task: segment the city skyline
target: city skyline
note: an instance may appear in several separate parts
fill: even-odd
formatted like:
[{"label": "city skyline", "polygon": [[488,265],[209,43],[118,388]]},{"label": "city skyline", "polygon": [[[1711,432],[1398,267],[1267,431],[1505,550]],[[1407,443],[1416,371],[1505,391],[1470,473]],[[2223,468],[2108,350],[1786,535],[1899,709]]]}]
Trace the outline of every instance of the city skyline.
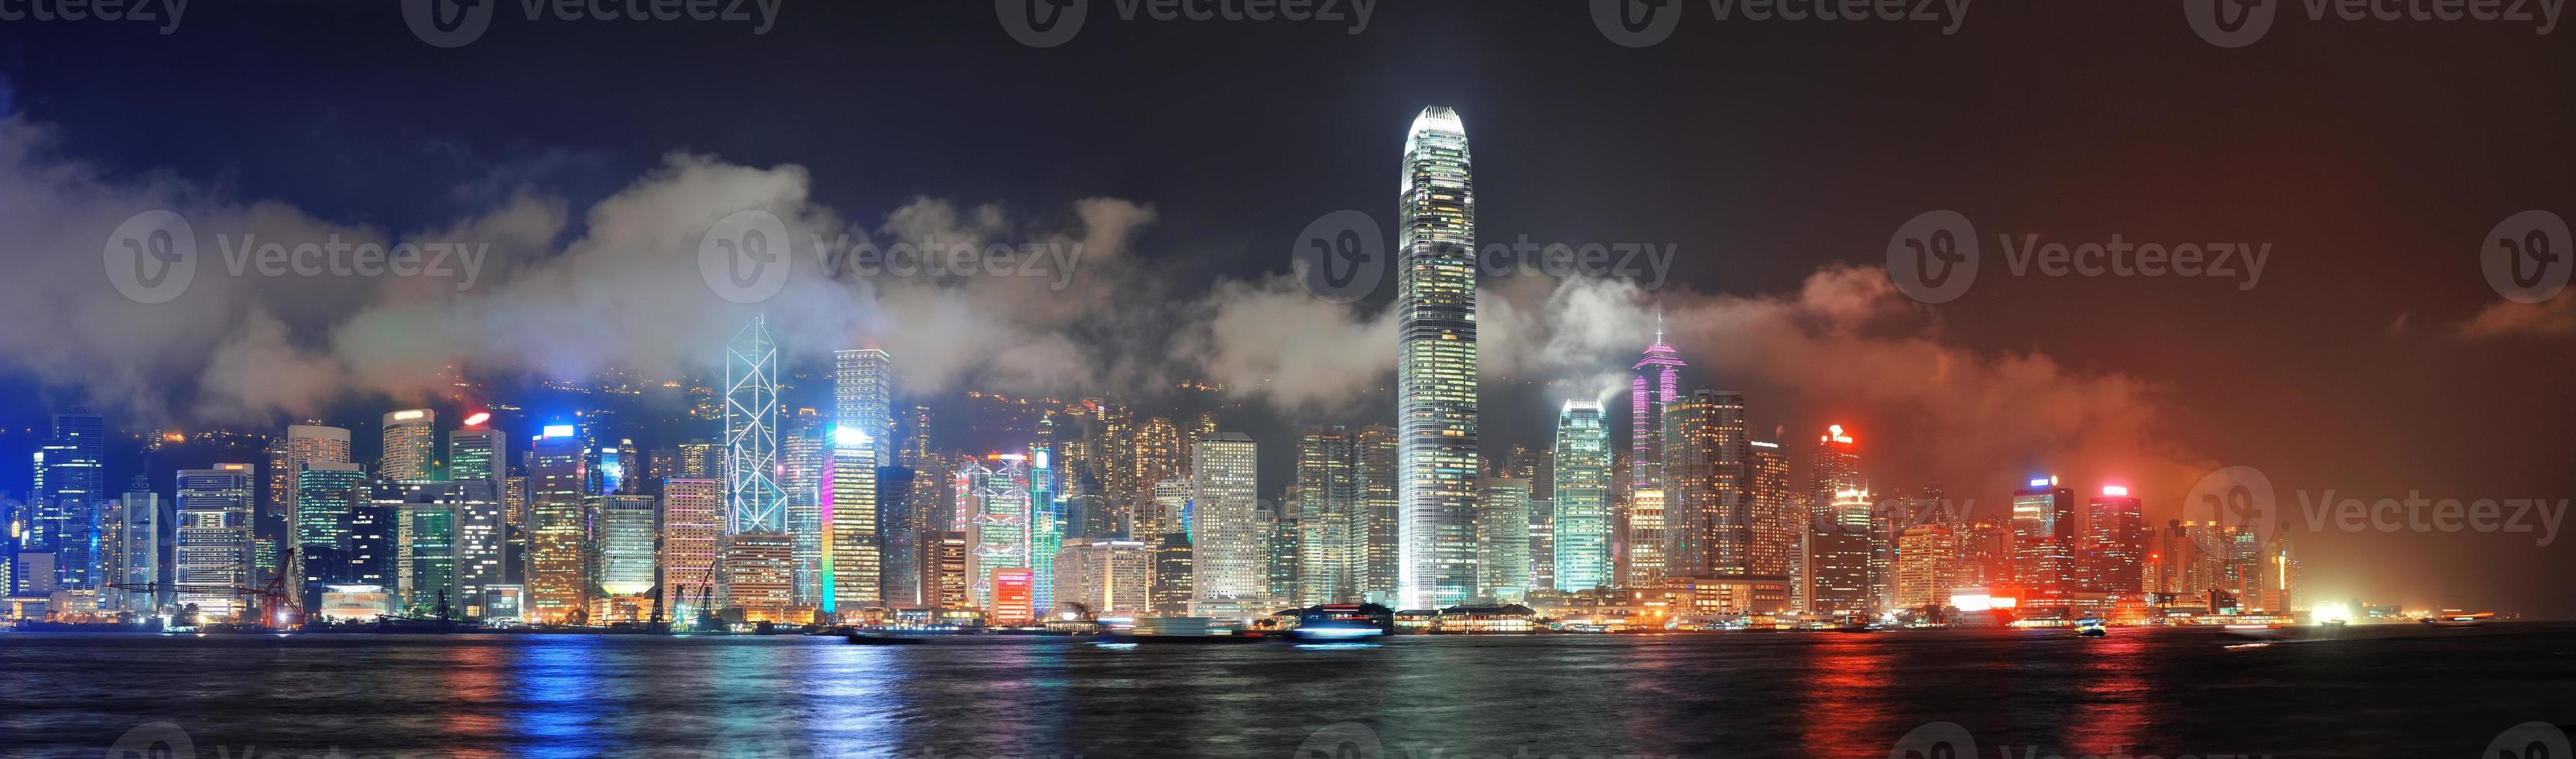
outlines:
[{"label": "city skyline", "polygon": [[[806,334],[780,336],[784,366],[811,366],[819,355],[880,345],[905,361],[907,380],[942,405],[967,388],[1019,396],[1126,397],[1143,406],[1182,381],[1218,387],[1216,405],[1241,405],[1246,429],[1271,446],[1287,445],[1282,431],[1313,424],[1366,424],[1392,417],[1394,354],[1329,350],[1338,345],[1373,343],[1394,326],[1385,315],[1393,277],[1352,309],[1327,309],[1301,290],[1262,279],[1288,269],[1286,245],[1299,225],[1337,209],[1358,209],[1376,219],[1392,242],[1397,219],[1383,203],[1384,147],[1407,115],[1430,105],[1450,105],[1478,126],[1478,179],[1514,192],[1480,197],[1479,217],[1491,241],[1672,242],[1683,245],[1670,270],[1629,279],[1636,291],[1517,275],[1479,278],[1480,342],[1479,436],[1485,450],[1550,441],[1558,405],[1577,388],[1616,405],[1617,364],[1632,359],[1660,313],[1676,350],[1690,357],[1691,383],[1742,392],[1752,405],[1747,424],[1757,438],[1786,438],[1799,464],[1801,439],[1823,424],[1840,423],[1869,432],[1875,479],[1908,485],[1941,481],[1983,511],[2005,507],[2007,485],[2033,472],[2055,472],[2075,481],[2126,485],[2145,495],[2150,522],[2174,518],[2179,499],[2202,474],[2229,466],[2253,466],[2273,476],[2285,511],[2302,509],[2301,496],[2324,497],[2461,499],[2541,497],[2571,489],[2550,465],[2550,453],[2567,447],[2555,425],[2515,423],[2516,415],[2562,416],[2548,392],[2476,392],[2472,379],[2511,385],[2531,380],[2495,368],[2524,353],[2549,354],[2551,307],[2502,303],[2463,267],[2439,263],[2456,257],[2401,252],[2464,249],[2498,219],[2530,207],[2553,207],[2546,192],[2490,190],[2472,203],[2411,201],[2443,216],[2432,228],[2456,230],[2456,235],[2409,229],[2402,244],[2268,225],[2225,213],[2202,225],[2159,211],[2130,217],[2100,209],[2138,207],[2132,200],[2180,194],[2171,181],[2129,170],[2117,173],[2145,186],[2130,194],[2089,187],[2043,203],[1996,190],[1946,190],[1901,152],[1874,150],[1848,158],[1829,157],[1823,148],[1845,143],[1786,134],[1781,125],[1824,112],[1787,107],[1715,110],[1685,104],[1667,125],[1618,102],[1659,80],[1589,95],[1571,84],[1584,66],[1565,65],[1566,74],[1544,74],[1542,63],[1567,63],[1566,54],[1553,50],[1510,69],[1556,101],[1584,103],[1598,119],[1532,105],[1475,83],[1428,82],[1334,96],[1315,83],[1280,82],[1292,96],[1329,105],[1335,119],[1298,119],[1293,130],[1244,129],[1297,161],[1255,156],[1259,175],[1289,183],[1295,208],[1253,213],[1238,191],[1166,190],[1076,158],[1085,171],[1045,189],[1011,189],[988,167],[957,161],[955,178],[891,195],[855,180],[821,147],[794,156],[731,136],[713,139],[665,124],[639,119],[642,147],[606,148],[558,134],[538,141],[588,151],[599,167],[539,174],[527,184],[566,203],[563,221],[545,223],[570,242],[522,245],[516,237],[495,237],[500,255],[563,263],[549,273],[591,275],[600,270],[576,265],[608,240],[591,238],[589,212],[644,201],[682,201],[693,191],[726,188],[725,177],[770,178],[776,166],[813,164],[798,190],[812,196],[783,215],[799,233],[816,226],[828,240],[845,230],[878,242],[899,239],[1081,240],[1099,245],[1065,290],[1047,290],[1053,278],[1022,289],[973,283],[965,299],[883,283],[891,304],[954,307],[1000,299],[1053,304],[1087,330],[1104,302],[1129,307],[1151,295],[1217,314],[1204,320],[1178,309],[1147,320],[1183,325],[1178,340],[1073,339],[1076,329],[1030,329],[1032,315],[1013,309],[983,309],[991,318],[931,320],[911,331],[862,315],[793,320]],[[667,377],[712,370],[709,353],[674,348],[739,325],[738,313],[704,319],[707,287],[685,258],[673,267],[679,289],[628,278],[599,278],[609,286],[633,286],[691,319],[675,323],[636,313],[636,342],[590,351],[542,341],[543,330],[512,337],[433,330],[414,341],[397,340],[391,313],[367,303],[381,288],[312,296],[312,307],[269,309],[286,329],[272,342],[234,339],[238,315],[203,311],[204,300],[265,304],[253,275],[210,275],[189,295],[164,306],[204,318],[165,320],[209,325],[181,343],[153,343],[153,360],[136,363],[123,340],[89,335],[86,360],[30,362],[33,378],[17,378],[48,397],[41,406],[11,409],[18,430],[66,405],[85,402],[124,419],[154,419],[140,429],[232,429],[321,417],[357,431],[363,445],[376,434],[344,412],[363,405],[370,416],[428,405],[445,417],[463,410],[413,394],[448,381],[448,360],[388,365],[383,352],[345,352],[366,344],[404,344],[447,359],[471,354],[454,346],[490,346],[498,366],[453,369],[514,378],[582,378],[612,364]],[[22,69],[10,78],[11,139],[62,147],[58,152],[13,152],[12,181],[35,182],[41,168],[68,165],[98,169],[85,186],[150,201],[121,204],[114,214],[60,206],[59,219],[102,217],[98,227],[111,227],[142,206],[174,205],[199,228],[211,253],[217,233],[300,240],[304,230],[346,227],[382,212],[383,231],[431,229],[455,216],[506,219],[506,196],[466,193],[484,206],[384,202],[385,196],[417,191],[382,188],[343,198],[265,168],[278,162],[218,156],[134,140],[107,141],[119,128],[95,115],[104,106],[61,85],[73,75]],[[2255,288],[2202,287],[2177,281],[1989,274],[1965,299],[1926,306],[1896,293],[1873,269],[1890,232],[1916,213],[1944,206],[1961,209],[1985,231],[2077,242],[2119,231],[2133,240],[2209,239],[2249,228],[2277,246],[2271,266]],[[2567,560],[2523,535],[2341,529],[2330,526],[2307,543],[2312,560],[2350,570],[2328,581],[2398,589],[2425,602],[2467,594],[2466,605],[2547,604],[2556,600],[2499,579],[2559,570]],[[456,306],[518,317],[550,317],[564,312],[537,308],[550,301],[496,271]],[[195,187],[245,167],[243,190],[205,203],[168,203],[133,175],[161,166]],[[1889,116],[1877,103],[1902,94],[1904,88],[1836,70],[1823,109]],[[1869,187],[1850,178],[1861,168],[1896,167],[1886,186],[1854,197],[1858,207],[1821,225],[1813,213],[1780,213],[1781,208],[1825,208],[1813,198],[1824,187]],[[2125,126],[2109,144],[2138,152],[2148,137],[2189,136],[2189,143],[2227,152],[2250,149],[2206,136],[2197,117],[2159,114],[2162,130]],[[2007,163],[2015,153],[2002,141],[1946,121],[1931,124],[1947,154]],[[2325,330],[2356,349],[2276,348],[2282,341],[2237,336],[2275,316],[2308,331]],[[2397,409],[2384,430],[2341,415],[2362,397],[2439,398],[2464,410]],[[1658,169],[1595,121],[1645,124],[1660,145],[1697,145],[1674,156],[1675,172]],[[2154,314],[2159,330],[2193,336],[2190,340],[2153,339],[2127,321],[2075,307],[2104,298]],[[296,210],[291,228],[236,224],[232,212],[253,198],[278,198]],[[672,248],[692,254],[706,224],[672,225],[634,239],[639,249]],[[496,148],[489,135],[461,127],[463,139],[485,151],[467,165],[484,170],[528,165],[528,156]],[[1223,261],[1207,267],[1176,266],[1177,252],[1205,245],[1211,228],[1229,231]],[[278,347],[262,355],[294,360],[220,362],[174,345]],[[2050,81],[2047,92],[2069,103],[2135,102],[2135,89],[2097,94]],[[2431,139],[2450,128],[2438,123],[2403,119],[2371,123],[2382,135]],[[2393,199],[2328,189],[2315,207],[2387,209]],[[1373,67],[1441,51],[1483,56],[1450,40],[1418,54],[1371,51],[1351,66]],[[1204,167],[1203,142],[1197,137],[1154,155],[1174,167]],[[2390,161],[2368,165],[2387,174],[2421,178],[2422,186],[2461,185],[2431,178],[2448,170]],[[2300,378],[2278,384],[2240,382],[2217,366],[2262,366]],[[2287,397],[2284,387],[2336,386],[2349,381],[2372,384],[2352,396]],[[1977,59],[1941,59],[1941,71],[1963,77],[1996,74],[2001,65]],[[1264,458],[1263,496],[1283,496],[1285,455]],[[2287,179],[2248,169],[2215,186],[2283,186]],[[1670,176],[1687,170],[1714,179],[1712,205]],[[1299,358],[1292,362],[1249,360],[1247,345],[1285,345]],[[225,374],[243,369],[308,367],[325,381],[291,381],[293,375]],[[1943,381],[1921,384],[1892,381],[1928,366],[1955,366]],[[274,53],[226,64],[241,71],[269,70],[292,55]],[[487,187],[470,174],[435,174],[440,191]],[[143,394],[111,378],[158,377],[170,395]],[[1379,24],[1421,30],[1418,11],[1391,8]],[[1073,348],[1066,362],[1000,361],[1050,348]],[[671,165],[665,151],[680,144],[703,145],[710,155]],[[2372,266],[2338,268],[2319,261],[2328,250],[2363,256]],[[800,289],[815,281],[800,270],[779,306],[809,306]],[[52,366],[106,365],[117,369],[55,381]],[[2115,168],[2135,165],[2129,153],[2103,148],[2086,153]],[[1762,150],[1784,150],[1807,164],[1765,164],[1748,157]],[[84,227],[75,239],[53,247],[88,250],[107,232]],[[1183,356],[1178,365],[1120,366],[1125,357]],[[2070,317],[2036,321],[2011,317],[2024,304]],[[62,39],[107,39],[113,31],[65,26]],[[1171,279],[1123,275],[1121,268],[1186,269]],[[1180,123],[1175,110],[1138,107],[1149,123]],[[1675,44],[1645,53],[1695,59],[1701,48]],[[1507,34],[1526,34],[1542,22],[1492,19]],[[259,156],[278,152],[271,144],[224,131]],[[1564,183],[1583,190],[1545,201],[1534,190]],[[2275,40],[2255,54],[2282,55],[2308,42]],[[416,219],[363,206],[442,209]],[[321,144],[354,152],[370,143],[340,135]],[[892,314],[897,310],[858,300],[848,314]],[[1541,146],[1577,152],[1579,159],[1535,159]],[[95,283],[94,264],[71,276],[30,278]],[[1131,65],[1121,56],[1074,50],[1112,67]],[[521,50],[510,37],[478,41],[481,48]],[[1802,176],[1787,166],[1817,166],[1814,181],[1772,181]],[[1168,30],[1141,25],[1117,28],[1121,34],[1160,35]],[[1679,138],[1694,130],[1727,137],[1713,144]],[[814,224],[812,209],[836,210],[837,224]],[[2539,397],[2537,410],[2518,409],[2502,398]],[[1998,18],[1998,25],[2045,24],[2049,18]],[[1304,323],[1294,336],[1255,328]],[[211,16],[203,22],[223,30],[241,19]],[[1202,291],[1234,292],[1247,298],[1193,298]],[[2446,366],[2453,370],[2373,371],[2387,367]],[[381,106],[357,99],[349,108],[379,114]],[[2101,56],[2075,56],[2075,60],[2101,72]],[[270,99],[237,106],[292,110]],[[2399,297],[2391,283],[2401,282],[2422,296]],[[88,385],[103,391],[100,400],[75,396]],[[2386,555],[2415,557],[2406,564],[2371,560]],[[595,307],[599,302],[567,297],[554,302]],[[321,337],[334,329],[352,330],[345,341]],[[402,29],[382,30],[391,41],[409,41]],[[1710,169],[1745,164],[1762,170],[1729,172]],[[1563,324],[1600,324],[1602,329],[1564,330]],[[242,388],[261,392],[206,392],[198,388]],[[1261,39],[1287,32],[1246,28]],[[2500,85],[2483,81],[2475,92],[2492,94]],[[1558,21],[1588,27],[1578,13]],[[2041,114],[2050,126],[2062,123],[2064,115]],[[944,12],[917,8],[903,13],[935,16]],[[256,122],[248,119],[215,119],[215,125]],[[2161,15],[2138,25],[2169,26]],[[2327,49],[2356,42],[2322,40]],[[1989,245],[1992,264],[2005,252]],[[977,217],[988,203],[996,217]],[[121,324],[112,312],[100,324]],[[1330,170],[1300,169],[1300,161]],[[1643,179],[1623,190],[1622,179]]]}]

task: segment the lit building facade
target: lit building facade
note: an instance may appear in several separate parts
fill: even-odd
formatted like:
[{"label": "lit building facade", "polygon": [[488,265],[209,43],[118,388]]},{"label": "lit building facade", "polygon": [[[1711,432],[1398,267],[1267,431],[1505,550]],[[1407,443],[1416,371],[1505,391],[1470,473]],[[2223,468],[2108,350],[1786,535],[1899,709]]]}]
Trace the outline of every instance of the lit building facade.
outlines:
[{"label": "lit building facade", "polygon": [[435,411],[428,409],[411,409],[385,413],[382,418],[382,455],[379,466],[379,475],[384,479],[398,482],[425,481],[433,477],[431,469],[437,459],[435,451]]},{"label": "lit building facade", "polygon": [[1483,484],[1483,504],[1479,514],[1479,568],[1484,575],[1479,582],[1486,600],[1497,603],[1518,603],[1526,599],[1531,573],[1529,565],[1530,483],[1526,480],[1507,478],[1488,478]]},{"label": "lit building facade", "polygon": [[1256,491],[1257,461],[1255,442],[1242,434],[1221,432],[1199,442],[1195,450],[1190,540],[1193,550],[1192,614],[1199,616],[1238,617],[1266,613],[1268,583],[1265,575]]},{"label": "lit building facade", "polygon": [[787,529],[783,491],[775,478],[779,457],[778,348],[765,327],[765,316],[756,315],[727,345],[725,358],[724,443],[722,473],[727,483],[726,534],[748,531],[784,533]]},{"label": "lit building facade", "polygon": [[709,478],[673,478],[665,481],[660,506],[660,579],[666,616],[674,620],[694,620],[704,609],[697,599],[704,597],[712,599],[723,521],[722,481]]},{"label": "lit building facade", "polygon": [[1081,604],[1097,616],[1147,616],[1153,613],[1151,594],[1155,553],[1145,542],[1128,540],[1073,538],[1066,540],[1055,562],[1055,598],[1062,604]]},{"label": "lit building facade", "polygon": [[187,469],[178,471],[176,496],[178,520],[175,565],[176,583],[190,588],[177,594],[176,602],[182,606],[196,605],[200,622],[231,619],[245,610],[236,594],[215,589],[248,587],[251,577],[251,519],[255,494],[254,465],[245,463],[225,463],[202,469]]},{"label": "lit building facade", "polygon": [[884,569],[880,551],[877,471],[874,439],[857,427],[836,427],[832,434],[832,445],[821,471],[821,519],[827,531],[821,554],[822,610],[825,614],[845,616],[886,604],[881,580]]},{"label": "lit building facade", "polygon": [[1293,599],[1299,606],[1359,602],[1367,563],[1367,527],[1361,499],[1357,434],[1343,426],[1307,429],[1300,436],[1295,485],[1296,522],[1300,531],[1299,581],[1300,597]]},{"label": "lit building facade", "polygon": [[2025,606],[2035,599],[2054,599],[2074,590],[2071,578],[2074,561],[2069,532],[2076,528],[2074,500],[2070,489],[2058,486],[2055,476],[2032,478],[2027,485],[2014,491],[2012,502],[2012,525],[2015,583],[2023,590]]},{"label": "lit building facade", "polygon": [[1553,535],[1555,588],[1561,591],[1580,591],[1609,586],[1613,582],[1610,549],[1610,451],[1600,403],[1588,401],[1567,401],[1562,408],[1556,430],[1554,460]]},{"label": "lit building facade", "polygon": [[[1403,608],[1436,608],[1459,604],[1476,594],[1475,510],[1478,499],[1476,268],[1471,161],[1462,122],[1452,109],[1437,106],[1424,109],[1414,121],[1405,141],[1399,214],[1397,411],[1399,433],[1399,605]],[[1209,571],[1207,544],[1201,542],[1201,572]]]}]

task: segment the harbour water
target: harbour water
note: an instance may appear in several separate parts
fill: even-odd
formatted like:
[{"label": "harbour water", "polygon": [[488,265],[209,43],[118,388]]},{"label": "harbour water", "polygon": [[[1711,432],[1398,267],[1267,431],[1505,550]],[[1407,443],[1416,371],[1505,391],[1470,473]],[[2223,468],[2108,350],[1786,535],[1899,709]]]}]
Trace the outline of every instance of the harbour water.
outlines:
[{"label": "harbour water", "polygon": [[[154,740],[201,757],[589,757],[594,756],[1209,757],[1892,756],[2065,756],[2476,756],[2517,724],[2576,722],[2576,624],[2500,623],[2460,631],[2413,625],[2355,626],[2336,639],[2249,644],[2208,629],[2118,629],[2106,638],[2011,630],[1636,636],[1400,637],[1365,644],[1170,646],[991,640],[917,646],[854,646],[830,637],[501,636],[0,634],[0,756],[153,756]],[[1939,735],[1950,753],[1914,746]]]}]

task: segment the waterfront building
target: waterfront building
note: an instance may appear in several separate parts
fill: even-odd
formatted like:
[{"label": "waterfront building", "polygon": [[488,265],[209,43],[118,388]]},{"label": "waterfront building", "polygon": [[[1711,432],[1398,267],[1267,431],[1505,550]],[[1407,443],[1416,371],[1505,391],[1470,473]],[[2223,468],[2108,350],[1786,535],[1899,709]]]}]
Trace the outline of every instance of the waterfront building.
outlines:
[{"label": "waterfront building", "polygon": [[1257,512],[1255,442],[1240,433],[1221,432],[1199,442],[1195,452],[1190,543],[1193,547],[1192,613],[1197,616],[1242,617],[1266,612],[1268,584],[1263,572],[1263,556]]}]

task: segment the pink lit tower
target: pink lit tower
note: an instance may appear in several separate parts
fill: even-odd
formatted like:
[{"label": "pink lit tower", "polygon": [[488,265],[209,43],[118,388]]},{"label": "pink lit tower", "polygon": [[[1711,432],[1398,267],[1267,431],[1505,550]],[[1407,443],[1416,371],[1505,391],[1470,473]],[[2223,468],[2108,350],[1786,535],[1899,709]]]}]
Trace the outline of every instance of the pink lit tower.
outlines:
[{"label": "pink lit tower", "polygon": [[1631,387],[1632,419],[1632,448],[1631,489],[1659,489],[1663,487],[1663,418],[1665,406],[1677,399],[1680,370],[1686,366],[1675,349],[1665,344],[1662,319],[1659,314],[1654,342],[1644,350],[1641,360],[1635,364]]}]

